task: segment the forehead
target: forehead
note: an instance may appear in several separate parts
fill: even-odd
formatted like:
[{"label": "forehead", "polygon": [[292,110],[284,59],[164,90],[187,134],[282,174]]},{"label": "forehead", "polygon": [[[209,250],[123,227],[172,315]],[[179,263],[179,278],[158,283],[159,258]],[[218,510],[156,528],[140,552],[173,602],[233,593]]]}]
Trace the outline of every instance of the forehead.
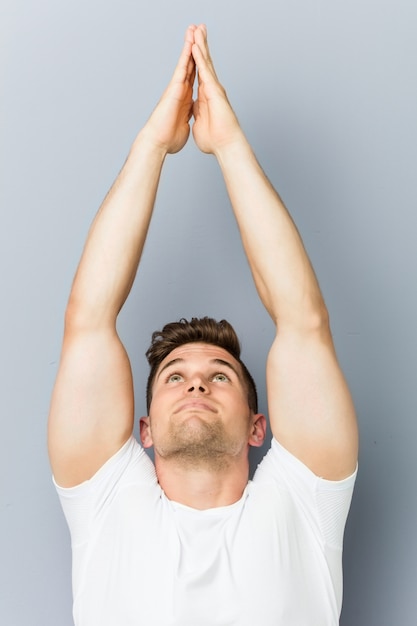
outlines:
[{"label": "forehead", "polygon": [[225,349],[215,345],[197,342],[193,342],[178,347],[171,351],[160,364],[158,368],[157,374],[172,361],[179,359],[186,363],[198,363],[200,364],[209,363],[214,360],[218,360],[227,362],[239,373],[241,369],[239,362]]}]

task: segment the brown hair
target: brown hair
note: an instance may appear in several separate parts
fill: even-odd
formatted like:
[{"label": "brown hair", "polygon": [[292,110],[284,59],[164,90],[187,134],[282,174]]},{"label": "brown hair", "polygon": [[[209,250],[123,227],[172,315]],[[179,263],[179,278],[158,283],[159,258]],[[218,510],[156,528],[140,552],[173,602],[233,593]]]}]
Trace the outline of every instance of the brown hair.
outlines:
[{"label": "brown hair", "polygon": [[248,405],[253,412],[257,414],[257,394],[255,382],[248,370],[240,358],[241,349],[239,340],[231,324],[225,320],[217,321],[212,318],[204,317],[202,318],[193,318],[189,321],[183,318],[178,321],[166,324],[161,331],[155,331],[152,335],[151,345],[147,351],[146,356],[151,369],[148,377],[146,395],[148,414],[152,398],[152,387],[159,365],[175,348],[188,343],[199,342],[206,343],[221,347],[231,354],[239,363],[241,367],[243,379],[247,389],[248,397]]}]

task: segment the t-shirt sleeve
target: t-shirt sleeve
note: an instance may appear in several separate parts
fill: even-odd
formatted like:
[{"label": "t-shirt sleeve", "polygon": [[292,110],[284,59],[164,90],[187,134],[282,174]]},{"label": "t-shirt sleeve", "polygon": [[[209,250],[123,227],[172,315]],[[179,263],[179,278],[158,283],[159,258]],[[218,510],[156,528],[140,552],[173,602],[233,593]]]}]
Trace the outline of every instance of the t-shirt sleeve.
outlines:
[{"label": "t-shirt sleeve", "polygon": [[103,465],[92,478],[74,487],[66,488],[59,486],[53,477],[54,482],[70,532],[72,545],[79,545],[89,540],[92,528],[108,508],[121,489],[131,485],[147,488],[152,487],[158,487],[154,465],[144,450],[132,435],[122,448]]},{"label": "t-shirt sleeve", "polygon": [[317,529],[325,545],[338,550],[342,549],[344,531],[353,493],[357,470],[350,476],[340,481],[331,481],[318,477],[304,464],[281,445],[277,440],[273,438],[270,449],[256,470],[253,481],[261,483],[273,483],[282,489],[290,493],[296,505]]}]

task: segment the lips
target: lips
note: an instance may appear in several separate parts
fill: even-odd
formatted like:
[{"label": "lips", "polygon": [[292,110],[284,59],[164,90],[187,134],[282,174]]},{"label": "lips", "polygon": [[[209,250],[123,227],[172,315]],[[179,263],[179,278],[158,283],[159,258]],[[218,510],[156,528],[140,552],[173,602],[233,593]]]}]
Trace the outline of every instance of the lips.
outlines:
[{"label": "lips", "polygon": [[196,400],[189,400],[183,403],[176,409],[175,413],[188,410],[194,410],[207,411],[215,413],[217,411],[211,405],[201,400],[194,399]]}]

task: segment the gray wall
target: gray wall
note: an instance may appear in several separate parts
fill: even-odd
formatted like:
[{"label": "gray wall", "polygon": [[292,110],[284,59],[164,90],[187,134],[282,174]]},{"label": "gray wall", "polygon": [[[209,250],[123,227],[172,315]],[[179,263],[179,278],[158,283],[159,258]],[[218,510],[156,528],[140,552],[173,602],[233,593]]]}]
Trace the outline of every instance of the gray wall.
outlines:
[{"label": "gray wall", "polygon": [[[416,110],[417,9],[414,0],[211,0],[205,3],[194,0],[71,0],[2,0],[0,7],[1,69],[0,138],[1,262],[1,376],[0,623],[9,626],[67,626],[71,625],[70,550],[66,526],[50,479],[45,440],[49,397],[57,369],[65,303],[89,223],[124,159],[133,136],[146,119],[172,72],[187,23],[205,21],[210,31],[213,57],[231,100],[266,172],[282,195],[297,222],[320,279],[332,318],[335,342],[358,408],[361,436],[360,472],[346,534],[344,626],[414,626],[416,622],[417,542],[416,453],[416,321],[417,317],[415,232],[416,228]],[[215,160],[200,154],[191,142],[183,152],[167,161],[154,218],[137,283],[119,322],[137,378],[137,416],[144,412],[145,351],[151,331],[168,320],[194,315],[224,316],[234,323],[244,343],[244,356],[258,381],[264,410],[264,362],[274,329],[256,296]]]}]

